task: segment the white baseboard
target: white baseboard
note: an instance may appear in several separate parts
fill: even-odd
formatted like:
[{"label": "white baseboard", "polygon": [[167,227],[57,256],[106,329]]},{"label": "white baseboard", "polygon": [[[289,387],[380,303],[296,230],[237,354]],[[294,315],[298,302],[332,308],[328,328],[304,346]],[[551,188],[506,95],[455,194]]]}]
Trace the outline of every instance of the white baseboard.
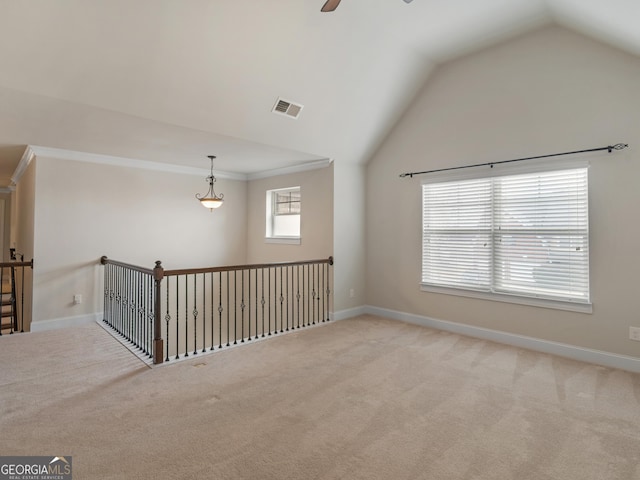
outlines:
[{"label": "white baseboard", "polygon": [[102,320],[102,312],[97,312],[99,313],[88,314],[69,317],[64,317],[34,322],[31,323],[30,328],[30,332],[36,332],[52,330],[64,328],[75,327],[92,323]]},{"label": "white baseboard", "polygon": [[365,306],[361,306],[334,312],[330,315],[330,319],[335,321],[338,320],[342,320],[358,316],[367,313]]},{"label": "white baseboard", "polygon": [[640,358],[627,356],[556,342],[463,324],[372,306],[364,306],[364,313],[380,316],[436,329],[510,345],[569,358],[580,361],[640,373]]}]

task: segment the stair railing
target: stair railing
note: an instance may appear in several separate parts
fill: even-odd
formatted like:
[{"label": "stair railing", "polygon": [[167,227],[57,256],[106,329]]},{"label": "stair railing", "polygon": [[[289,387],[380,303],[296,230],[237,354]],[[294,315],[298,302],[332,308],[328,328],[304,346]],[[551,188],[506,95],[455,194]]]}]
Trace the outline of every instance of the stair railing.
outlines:
[{"label": "stair railing", "polygon": [[[24,332],[24,322],[25,270],[28,267],[33,269],[34,261],[24,262],[24,255],[16,255],[13,251],[11,257],[15,261],[5,262],[0,262],[0,337],[3,331],[9,330],[9,335],[18,332]],[[9,324],[4,320],[9,318]],[[20,256],[20,261],[16,260]]]},{"label": "stair railing", "polygon": [[100,260],[104,267],[104,322],[116,331],[156,364],[187,357],[248,342],[329,321],[332,308],[330,283],[332,278],[330,268],[333,264],[333,258],[315,260],[172,270],[165,270],[158,260],[153,270],[109,259],[104,255]]}]

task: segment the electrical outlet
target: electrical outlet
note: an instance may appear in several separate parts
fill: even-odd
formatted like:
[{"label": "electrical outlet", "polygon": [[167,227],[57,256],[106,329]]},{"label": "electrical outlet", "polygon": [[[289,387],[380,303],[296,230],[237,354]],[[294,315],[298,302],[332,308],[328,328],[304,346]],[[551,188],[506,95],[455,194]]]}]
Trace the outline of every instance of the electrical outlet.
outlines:
[{"label": "electrical outlet", "polygon": [[629,337],[631,340],[640,341],[640,327],[629,327]]},{"label": "electrical outlet", "polygon": [[76,304],[81,304],[82,302],[82,295],[80,294],[75,294],[73,297],[73,303]]},{"label": "electrical outlet", "polygon": [[350,289],[350,298],[354,298],[355,296],[355,291],[354,289]]}]

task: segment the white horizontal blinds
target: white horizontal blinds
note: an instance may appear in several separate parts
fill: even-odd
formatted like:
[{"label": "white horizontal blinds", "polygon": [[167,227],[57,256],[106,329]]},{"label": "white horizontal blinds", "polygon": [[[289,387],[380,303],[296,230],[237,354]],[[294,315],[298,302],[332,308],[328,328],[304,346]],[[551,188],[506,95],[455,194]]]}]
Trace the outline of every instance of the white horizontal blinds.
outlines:
[{"label": "white horizontal blinds", "polygon": [[588,177],[586,168],[500,177],[494,178],[494,233],[493,237],[494,259],[493,275],[494,291],[499,292],[585,303],[589,301],[588,204]]},{"label": "white horizontal blinds", "polygon": [[464,181],[429,184],[423,184],[423,244],[422,283],[438,286],[447,286],[486,291],[490,289],[491,237],[491,179],[478,179]]},{"label": "white horizontal blinds", "polygon": [[295,215],[300,214],[301,208],[301,193],[299,188],[295,188],[297,189],[274,191],[274,204],[273,215]]}]

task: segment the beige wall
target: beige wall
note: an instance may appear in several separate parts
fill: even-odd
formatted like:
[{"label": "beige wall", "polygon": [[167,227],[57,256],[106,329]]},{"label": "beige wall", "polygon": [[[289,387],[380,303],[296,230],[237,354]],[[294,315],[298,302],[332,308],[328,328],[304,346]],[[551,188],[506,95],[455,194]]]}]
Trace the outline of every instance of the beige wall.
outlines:
[{"label": "beige wall", "polygon": [[[34,258],[35,211],[36,168],[37,160],[33,159],[23,173],[21,178],[12,197],[14,201],[12,202],[11,223],[13,231],[11,235],[13,243],[14,240],[17,253],[24,254],[24,259],[28,261]],[[32,305],[33,291],[32,289],[33,273],[31,269],[26,269],[25,276],[24,309],[23,313],[24,327],[26,331],[30,331],[30,320],[32,317]]]},{"label": "beige wall", "polygon": [[[640,356],[640,343],[628,340],[628,326],[640,326],[640,315],[637,302],[640,259],[637,249],[640,227],[637,221],[640,192],[636,182],[640,175],[640,59],[559,28],[550,27],[439,67],[367,167],[367,303],[374,306],[620,354]],[[421,292],[419,287],[421,258],[421,217],[420,178],[400,179],[398,173],[470,164],[609,145],[618,142],[630,143],[630,148],[621,152],[590,156],[591,287],[593,315]]]},{"label": "beige wall", "polygon": [[[259,263],[328,258],[333,252],[333,165],[323,168],[302,172],[259,179],[248,182],[248,198],[247,259],[248,263]],[[266,217],[266,192],[269,190],[300,186],[302,202],[301,227],[301,245],[265,243]]]},{"label": "beige wall", "polygon": [[[34,322],[79,318],[94,315],[102,310],[101,285],[102,271],[98,263],[101,254],[122,261],[152,268],[158,259],[167,269],[243,263],[246,259],[246,183],[219,179],[216,190],[225,195],[225,205],[212,213],[200,206],[194,195],[207,189],[204,180],[195,176],[48,158],[37,158],[36,163],[35,218]],[[83,304],[73,305],[73,294],[83,294]],[[26,181],[23,176],[19,187]]]},{"label": "beige wall", "polygon": [[334,255],[335,259],[334,274],[334,311],[339,315],[343,312],[364,305],[366,285],[365,276],[365,167],[361,165],[342,163],[334,165],[334,196],[335,200],[334,223]]}]

